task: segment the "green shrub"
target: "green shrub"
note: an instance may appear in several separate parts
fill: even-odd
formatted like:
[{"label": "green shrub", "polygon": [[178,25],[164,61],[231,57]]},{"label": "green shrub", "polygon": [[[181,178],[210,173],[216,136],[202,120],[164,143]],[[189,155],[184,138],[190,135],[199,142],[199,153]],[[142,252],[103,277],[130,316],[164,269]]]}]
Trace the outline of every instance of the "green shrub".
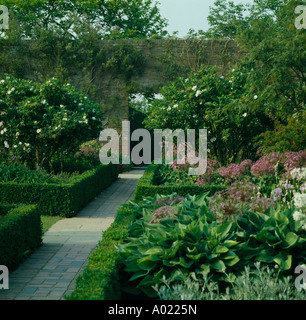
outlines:
[{"label": "green shrub", "polygon": [[65,172],[59,175],[50,174],[43,170],[31,170],[25,166],[19,165],[4,166],[0,164],[0,181],[5,183],[9,182],[22,183],[28,183],[26,184],[34,183],[45,184],[43,183],[56,184],[63,184],[68,183],[71,178],[77,174],[73,173],[75,174]]},{"label": "green shrub", "polygon": [[8,75],[0,78],[0,112],[1,116],[0,127],[1,134],[0,137],[1,152],[0,156],[9,163],[14,158],[21,163],[27,162],[32,168],[36,165],[43,167],[47,164],[55,153],[63,154],[69,151],[75,151],[82,142],[98,137],[102,128],[103,114],[100,105],[91,101],[70,84],[62,85],[59,80],[53,78],[43,84],[28,80],[21,80]]},{"label": "green shrub", "polygon": [[256,155],[256,147],[254,144],[254,137],[271,127],[271,121],[259,110],[254,111],[246,107],[245,94],[250,91],[249,86],[246,86],[248,75],[248,70],[243,67],[239,67],[235,70],[233,70],[227,75],[220,76],[220,71],[215,67],[208,67],[201,66],[199,70],[190,72],[186,79],[180,77],[175,81],[161,88],[162,99],[155,99],[148,111],[148,116],[144,122],[148,129],[169,129],[173,130],[180,129],[186,130],[191,128],[196,130],[201,129],[208,129],[208,135],[207,146],[211,157],[218,160],[222,165],[239,159],[252,158]]},{"label": "green shrub", "polygon": [[0,217],[0,264],[7,266],[11,270],[15,269],[26,256],[41,245],[42,241],[42,229],[40,215],[37,206],[31,205],[14,205],[4,206],[0,206],[3,208],[7,207],[7,212],[4,217]]},{"label": "green shrub", "polygon": [[227,187],[218,185],[205,185],[201,186],[189,184],[185,185],[170,185],[164,186],[154,185],[157,183],[156,179],[156,175],[159,169],[159,165],[150,164],[146,170],[143,176],[140,178],[135,191],[135,200],[140,200],[144,198],[153,196],[157,194],[168,195],[175,193],[181,196],[185,196],[189,194],[192,195],[199,195],[207,192],[211,196],[216,192],[224,190]]},{"label": "green shrub", "polygon": [[[135,295],[144,293],[150,297],[156,296],[156,292],[151,288],[162,283],[163,276],[171,282],[181,281],[188,278],[197,278],[205,272],[215,281],[227,283],[228,279],[233,280],[247,266],[252,267],[257,262],[276,267],[284,274],[289,273],[298,265],[306,262],[305,232],[301,223],[294,220],[293,215],[294,209],[283,210],[279,206],[275,209],[271,208],[264,213],[245,212],[240,216],[234,216],[224,221],[219,222],[208,208],[209,198],[205,195],[194,197],[187,196],[185,200],[176,205],[182,210],[172,218],[162,219],[156,224],[151,223],[154,212],[151,208],[143,209],[143,217],[137,220],[131,228],[128,239],[118,247],[125,266],[124,270],[123,285],[124,290]],[[152,200],[146,199],[144,203],[151,204]]]},{"label": "green shrub", "polygon": [[95,169],[86,171],[82,174],[74,177],[67,183],[62,185],[42,183],[18,183],[12,182],[4,183],[0,183],[0,201],[10,203],[14,203],[37,204],[43,215],[49,215],[53,216],[58,215],[66,217],[71,217],[80,211],[82,207],[90,201],[103,190],[109,186],[118,176],[118,170],[116,166],[110,165],[101,165]]},{"label": "green shrub", "polygon": [[122,262],[118,251],[117,246],[122,240],[126,238],[128,231],[128,227],[135,219],[138,208],[126,205],[122,205],[118,210],[116,218],[113,224],[103,233],[103,237],[95,251],[90,255],[87,267],[85,269],[83,274],[77,279],[76,288],[72,294],[65,299],[72,300],[119,300],[121,297],[121,288],[119,278],[119,272],[122,268]]},{"label": "green shrub", "polygon": [[157,285],[155,289],[157,292],[160,300],[306,300],[306,290],[297,290],[294,285],[294,279],[291,277],[279,277],[276,270],[268,267],[261,267],[260,263],[256,263],[255,268],[245,267],[245,269],[222,293],[219,286],[216,282],[209,281],[208,277],[204,275],[199,281],[188,279],[176,284],[172,285],[165,279],[163,284],[158,289]]},{"label": "green shrub", "polygon": [[71,155],[73,156],[68,155],[64,155],[61,157],[54,157],[50,163],[50,165],[48,169],[48,171],[53,173],[56,174],[62,174],[63,172],[68,173],[83,173],[88,170],[95,168],[101,164],[99,160],[92,157],[83,156],[83,155],[79,156]]},{"label": "green shrub", "polygon": [[272,152],[280,152],[291,151],[295,152],[305,150],[306,148],[305,132],[306,128],[305,123],[299,119],[291,119],[287,125],[278,123],[273,131],[267,131],[259,135],[257,139],[259,147],[259,151],[263,156]]}]

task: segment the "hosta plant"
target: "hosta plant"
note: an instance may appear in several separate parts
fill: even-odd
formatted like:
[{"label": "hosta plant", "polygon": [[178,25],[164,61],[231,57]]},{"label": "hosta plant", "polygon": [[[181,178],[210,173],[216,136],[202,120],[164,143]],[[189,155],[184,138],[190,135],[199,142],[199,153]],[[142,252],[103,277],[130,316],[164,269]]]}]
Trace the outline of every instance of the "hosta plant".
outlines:
[{"label": "hosta plant", "polygon": [[202,276],[204,272],[220,283],[232,280],[248,265],[253,266],[256,261],[269,265],[278,267],[281,272],[289,272],[300,263],[305,263],[306,251],[305,245],[306,241],[305,233],[300,222],[293,219],[293,209],[282,210],[281,207],[271,208],[264,213],[246,211],[240,216],[234,216],[225,221],[218,221],[209,208],[209,198],[205,195],[199,196],[187,196],[184,201],[172,206],[178,208],[178,213],[173,217],[168,217],[160,219],[159,223],[151,223],[154,210],[151,205],[157,199],[147,199],[145,204],[138,205],[142,213],[140,217],[130,228],[129,236],[123,244],[118,247],[124,267],[122,277],[124,290],[134,294],[139,294],[143,292],[149,296],[156,296],[156,291],[151,288],[162,283],[163,276],[173,283],[190,278],[196,279]]}]

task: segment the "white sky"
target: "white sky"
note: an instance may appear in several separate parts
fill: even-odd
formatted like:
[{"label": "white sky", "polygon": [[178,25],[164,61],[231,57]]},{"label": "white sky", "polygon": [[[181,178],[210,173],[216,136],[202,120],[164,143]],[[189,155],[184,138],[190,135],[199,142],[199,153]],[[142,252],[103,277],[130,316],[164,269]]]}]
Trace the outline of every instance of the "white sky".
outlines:
[{"label": "white sky", "polygon": [[[215,0],[157,0],[160,4],[159,6],[162,17],[167,18],[169,24],[167,30],[171,34],[175,31],[179,31],[178,36],[181,37],[185,37],[187,34],[190,28],[196,30],[207,30],[208,26],[207,17],[209,13],[209,7],[214,5]],[[252,4],[254,0],[232,0],[236,5],[241,3],[245,4],[249,3]]]}]

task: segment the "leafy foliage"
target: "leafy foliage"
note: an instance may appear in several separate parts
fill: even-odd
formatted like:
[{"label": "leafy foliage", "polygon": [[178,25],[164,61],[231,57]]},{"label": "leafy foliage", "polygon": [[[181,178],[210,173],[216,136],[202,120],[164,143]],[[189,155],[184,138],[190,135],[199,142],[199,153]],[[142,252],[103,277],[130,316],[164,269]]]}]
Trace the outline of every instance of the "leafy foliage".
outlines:
[{"label": "leafy foliage", "polygon": [[1,116],[0,131],[1,156],[10,162],[12,158],[17,157],[16,161],[22,163],[27,162],[30,166],[37,165],[43,166],[49,161],[55,153],[71,152],[75,151],[82,142],[98,137],[102,127],[103,114],[99,105],[89,100],[87,96],[79,92],[73,87],[69,85],[60,85],[59,80],[52,79],[42,84],[28,80],[20,80],[10,76],[6,76],[0,82],[0,112]]},{"label": "leafy foliage", "polygon": [[305,300],[306,296],[306,291],[297,290],[293,284],[295,280],[290,277],[279,277],[276,269],[269,268],[268,266],[262,267],[259,263],[255,263],[255,268],[245,267],[245,270],[226,288],[225,292],[221,292],[218,283],[209,281],[209,277],[205,276],[201,280],[197,281],[189,279],[185,280],[180,283],[172,285],[165,279],[159,289],[156,285],[155,289],[158,293],[160,300]]},{"label": "leafy foliage", "polygon": [[[264,110],[283,122],[284,125],[290,122],[292,116],[301,119],[305,117],[305,53],[303,49],[305,41],[305,34],[303,30],[298,30],[294,25],[296,17],[295,8],[303,3],[297,0],[271,0],[267,1],[257,0],[251,5],[235,4],[231,1],[223,0],[217,0],[212,8],[209,16],[210,28],[202,37],[229,38],[236,40],[246,54],[240,64],[250,69],[250,75],[248,79],[250,90],[247,94],[250,98],[249,108]],[[251,99],[254,95],[259,97],[255,100]]]},{"label": "leafy foliage", "polygon": [[163,34],[166,24],[166,20],[161,17],[158,6],[155,1],[149,0],[135,0],[119,1],[117,0],[103,1],[85,0],[87,1],[73,0],[66,1],[60,0],[35,0],[26,2],[18,0],[4,0],[3,4],[8,6],[12,15],[18,22],[19,26],[23,31],[24,38],[39,38],[47,32],[56,34],[61,38],[69,38],[73,39],[78,38],[80,33],[97,29],[102,38],[143,38]]},{"label": "leafy foliage", "polygon": [[223,281],[234,280],[237,274],[243,270],[246,265],[252,266],[256,261],[278,267],[282,273],[290,270],[299,263],[305,263],[305,235],[300,223],[293,219],[293,210],[270,209],[264,213],[245,212],[243,216],[238,216],[231,220],[218,222],[207,206],[209,199],[204,195],[196,197],[186,197],[185,201],[178,204],[182,211],[173,218],[161,219],[159,224],[151,224],[152,214],[152,209],[144,207],[157,199],[147,199],[143,205],[136,204],[143,213],[143,217],[139,219],[131,226],[129,236],[119,249],[125,265],[125,275],[128,280],[124,285],[124,289],[131,293],[137,294],[143,292],[150,296],[157,296],[152,286],[161,284],[164,276],[171,282],[181,281],[191,277],[196,279],[205,273],[217,281]]},{"label": "leafy foliage", "polygon": [[210,153],[210,157],[216,159],[222,163],[227,163],[243,156],[245,158],[254,156],[256,149],[254,137],[265,130],[267,126],[271,125],[266,116],[261,112],[252,113],[240,107],[242,103],[245,103],[244,90],[246,90],[245,85],[248,74],[245,69],[233,70],[230,75],[226,77],[218,75],[216,68],[206,68],[202,66],[199,71],[190,73],[187,79],[180,78],[161,89],[163,99],[156,99],[149,108],[148,115],[144,122],[147,128],[151,129],[155,128],[166,129],[168,128],[173,130],[180,129],[186,130],[191,128],[196,130],[206,128],[208,131],[208,149]]},{"label": "leafy foliage", "polygon": [[259,135],[257,139],[258,139],[259,151],[262,154],[267,154],[273,152],[295,151],[304,150],[306,149],[306,144],[305,135],[306,131],[305,124],[299,119],[291,119],[289,123],[286,125],[279,123],[275,125],[275,129],[272,131],[267,131]]}]

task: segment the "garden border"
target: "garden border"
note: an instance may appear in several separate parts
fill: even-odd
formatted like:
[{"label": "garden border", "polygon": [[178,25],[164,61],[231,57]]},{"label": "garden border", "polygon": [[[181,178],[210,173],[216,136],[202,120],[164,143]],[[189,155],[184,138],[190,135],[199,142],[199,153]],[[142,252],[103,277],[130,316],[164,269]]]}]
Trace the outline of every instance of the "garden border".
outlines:
[{"label": "garden border", "polygon": [[128,236],[128,227],[135,221],[138,207],[132,207],[128,204],[123,204],[118,208],[115,220],[109,228],[103,233],[103,237],[96,249],[91,254],[89,258],[88,263],[82,275],[77,278],[76,287],[70,296],[66,297],[66,300],[121,300],[121,288],[120,284],[119,273],[122,268],[120,255],[116,247],[120,243]]},{"label": "garden border", "polygon": [[48,184],[40,184],[18,183],[11,182],[5,183],[0,183],[0,202],[9,203],[37,204],[42,215],[48,215],[52,216],[59,215],[67,218],[75,216],[78,212],[98,194],[113,183],[118,177],[118,167],[114,165],[110,164],[108,165],[101,165],[94,169],[86,171],[78,176],[71,179],[71,182],[64,185]]},{"label": "garden border", "polygon": [[210,193],[207,195],[211,196],[218,191],[222,191],[227,188],[223,186],[213,185],[205,185],[201,186],[195,185],[178,185],[162,186],[154,185],[154,181],[156,173],[160,166],[155,164],[149,165],[144,174],[140,179],[138,183],[136,188],[134,200],[141,200],[145,197],[151,197],[157,194],[164,195],[169,195],[175,193],[181,196],[185,196],[189,194],[192,195],[198,195],[204,193]]},{"label": "garden border", "polygon": [[0,217],[0,264],[6,266],[11,271],[15,269],[22,261],[27,256],[42,244],[42,228],[40,214],[38,207],[35,205],[25,205],[21,204],[19,205],[2,205],[1,208],[7,208],[8,212],[2,217]]}]

